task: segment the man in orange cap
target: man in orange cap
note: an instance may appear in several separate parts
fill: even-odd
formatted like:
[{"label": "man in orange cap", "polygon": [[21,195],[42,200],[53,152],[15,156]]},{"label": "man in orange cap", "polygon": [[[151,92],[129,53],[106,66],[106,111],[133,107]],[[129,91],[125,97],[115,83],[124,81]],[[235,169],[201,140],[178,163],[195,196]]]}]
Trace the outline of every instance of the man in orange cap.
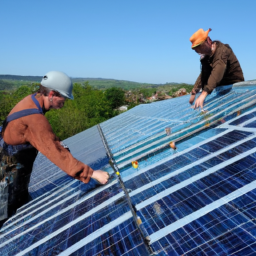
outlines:
[{"label": "man in orange cap", "polygon": [[191,105],[194,102],[196,94],[202,89],[202,92],[195,102],[194,108],[203,107],[205,99],[214,89],[219,93],[223,94],[228,92],[231,90],[233,83],[244,81],[243,73],[239,62],[236,57],[231,48],[228,44],[224,44],[219,41],[212,41],[208,35],[211,30],[210,28],[205,32],[202,28],[197,31],[190,38],[192,45],[192,49],[196,51],[200,56],[201,68],[201,72],[194,85],[189,102]]}]

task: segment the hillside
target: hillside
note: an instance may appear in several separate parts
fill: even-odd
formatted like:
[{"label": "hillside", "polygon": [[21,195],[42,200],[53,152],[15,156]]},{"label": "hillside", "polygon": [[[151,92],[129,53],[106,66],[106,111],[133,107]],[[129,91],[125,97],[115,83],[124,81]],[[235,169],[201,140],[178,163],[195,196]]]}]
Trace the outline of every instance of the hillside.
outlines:
[{"label": "hillside", "polygon": [[[95,88],[104,90],[113,87],[121,88],[126,90],[142,88],[155,88],[160,86],[164,86],[163,84],[159,84],[141,83],[129,81],[112,79],[98,78],[71,78],[74,84],[75,83],[83,83],[87,81],[89,82],[90,86],[94,87]],[[42,78],[41,76],[30,76],[8,75],[0,75],[0,90],[3,90],[17,88],[22,85],[28,85],[34,82],[40,82]],[[172,83],[168,83],[168,85],[179,85],[179,83],[178,83],[170,82]]]}]

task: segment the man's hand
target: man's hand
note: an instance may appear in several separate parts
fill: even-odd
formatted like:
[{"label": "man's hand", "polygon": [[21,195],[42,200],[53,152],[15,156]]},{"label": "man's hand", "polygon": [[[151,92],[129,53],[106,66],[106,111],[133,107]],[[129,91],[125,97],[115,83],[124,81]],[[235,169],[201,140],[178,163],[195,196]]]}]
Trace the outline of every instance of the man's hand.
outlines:
[{"label": "man's hand", "polygon": [[195,94],[191,94],[189,101],[190,104],[192,105],[194,101],[196,95]]},{"label": "man's hand", "polygon": [[200,107],[202,109],[203,109],[204,101],[208,94],[206,91],[203,91],[200,96],[199,96],[195,102],[194,109],[196,109]]},{"label": "man's hand", "polygon": [[100,183],[102,184],[106,184],[108,182],[109,176],[108,172],[106,172],[101,170],[97,170],[93,172],[91,178],[95,179],[96,180]]},{"label": "man's hand", "polygon": [[196,90],[195,92],[194,87],[191,92],[191,97],[190,95],[189,103],[192,105],[195,99],[196,95]]}]

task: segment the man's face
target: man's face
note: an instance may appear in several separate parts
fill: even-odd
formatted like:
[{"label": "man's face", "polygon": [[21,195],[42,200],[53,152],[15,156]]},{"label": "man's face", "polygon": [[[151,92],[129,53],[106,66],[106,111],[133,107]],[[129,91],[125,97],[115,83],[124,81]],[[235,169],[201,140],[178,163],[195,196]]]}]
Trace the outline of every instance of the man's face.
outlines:
[{"label": "man's face", "polygon": [[192,49],[195,50],[198,54],[207,55],[211,55],[211,44],[209,44],[209,43],[206,39],[206,41],[201,44],[202,45],[197,46],[194,48]]},{"label": "man's face", "polygon": [[66,98],[62,96],[52,96],[52,98],[50,98],[50,109],[59,109],[63,107],[65,102]]},{"label": "man's face", "polygon": [[61,96],[54,96],[55,99],[53,100],[54,106],[55,109],[59,109],[63,107],[65,102],[65,98]]}]

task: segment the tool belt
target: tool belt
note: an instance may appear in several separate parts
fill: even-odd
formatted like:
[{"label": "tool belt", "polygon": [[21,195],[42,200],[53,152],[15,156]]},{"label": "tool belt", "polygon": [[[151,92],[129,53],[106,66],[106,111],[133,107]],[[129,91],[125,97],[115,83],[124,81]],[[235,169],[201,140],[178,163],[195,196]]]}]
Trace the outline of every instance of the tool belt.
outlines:
[{"label": "tool belt", "polygon": [[35,148],[28,144],[15,146],[7,145],[3,140],[2,136],[0,134],[0,221],[9,217],[13,215],[19,207],[28,202],[29,197],[28,188],[29,183],[33,165],[37,152]]},{"label": "tool belt", "polygon": [[[12,200],[10,195],[14,193],[10,193],[13,188],[13,183],[17,176],[16,161],[14,157],[12,156],[7,156],[3,154],[3,149],[0,149],[2,151],[0,154],[1,161],[0,164],[0,220],[2,220],[8,218],[8,203]],[[10,196],[10,201],[9,199]]]}]

